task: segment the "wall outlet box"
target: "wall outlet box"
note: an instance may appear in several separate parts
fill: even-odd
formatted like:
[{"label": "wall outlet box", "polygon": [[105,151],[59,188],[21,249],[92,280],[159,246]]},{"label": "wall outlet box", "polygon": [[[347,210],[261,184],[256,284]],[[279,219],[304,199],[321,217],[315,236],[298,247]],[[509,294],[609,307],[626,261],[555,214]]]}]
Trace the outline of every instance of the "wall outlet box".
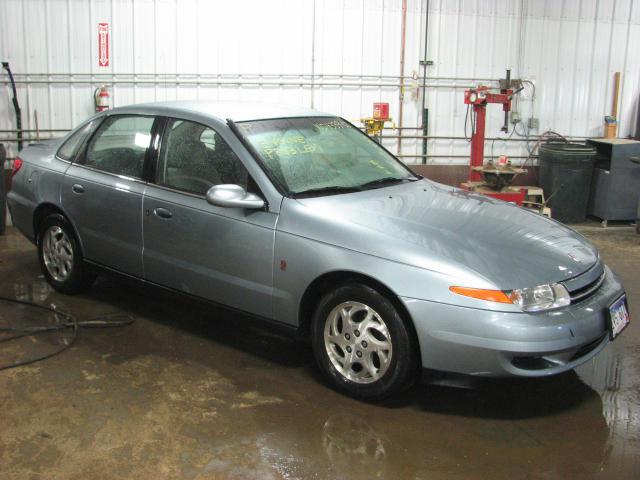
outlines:
[{"label": "wall outlet box", "polygon": [[512,111],[511,114],[511,123],[515,125],[521,121],[521,118],[519,112],[515,111]]},{"label": "wall outlet box", "polygon": [[528,120],[528,125],[527,125],[530,130],[538,130],[539,128],[539,119],[535,117],[530,117]]}]

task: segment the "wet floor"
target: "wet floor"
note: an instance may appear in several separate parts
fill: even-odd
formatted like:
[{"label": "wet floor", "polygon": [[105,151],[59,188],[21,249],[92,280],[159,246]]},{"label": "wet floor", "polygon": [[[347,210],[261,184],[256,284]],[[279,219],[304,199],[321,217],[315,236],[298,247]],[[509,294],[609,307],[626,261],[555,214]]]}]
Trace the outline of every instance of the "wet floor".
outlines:
[{"label": "wet floor", "polygon": [[[308,345],[258,328],[245,318],[151,290],[101,278],[87,295],[68,297],[51,291],[39,273],[34,247],[11,229],[0,240],[0,295],[54,305],[82,319],[112,313],[132,314],[135,324],[119,329],[81,330],[76,343],[64,353],[33,365],[0,372],[0,479],[154,478],[197,479],[340,479],[541,478],[640,478],[640,319],[634,319],[625,332],[592,361],[570,373],[548,379],[521,381],[483,381],[471,389],[429,385],[417,386],[400,398],[376,406],[346,398],[326,387],[315,368]],[[628,291],[632,315],[640,311],[640,240],[631,227],[584,226],[580,230],[599,246],[607,263],[621,275]],[[18,346],[0,342],[0,362],[55,350],[70,340],[69,332],[19,340]],[[60,322],[54,315],[0,302],[0,322]]]}]

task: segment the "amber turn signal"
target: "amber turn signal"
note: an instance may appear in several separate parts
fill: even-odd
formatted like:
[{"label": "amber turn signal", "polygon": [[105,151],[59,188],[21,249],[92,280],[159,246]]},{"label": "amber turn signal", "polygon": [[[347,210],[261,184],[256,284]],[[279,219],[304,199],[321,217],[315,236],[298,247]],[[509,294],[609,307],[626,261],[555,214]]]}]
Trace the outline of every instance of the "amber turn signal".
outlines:
[{"label": "amber turn signal", "polygon": [[448,288],[454,293],[465,296],[481,300],[500,303],[506,303],[511,304],[513,303],[507,294],[500,290],[480,289],[456,286],[452,286]]}]

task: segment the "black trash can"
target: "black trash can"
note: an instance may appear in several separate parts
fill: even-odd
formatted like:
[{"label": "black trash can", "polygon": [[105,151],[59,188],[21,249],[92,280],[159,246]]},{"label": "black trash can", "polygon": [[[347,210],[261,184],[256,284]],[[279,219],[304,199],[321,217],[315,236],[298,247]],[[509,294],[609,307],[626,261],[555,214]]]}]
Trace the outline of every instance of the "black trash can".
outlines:
[{"label": "black trash can", "polygon": [[586,220],[587,210],[596,155],[596,149],[583,144],[566,142],[556,142],[552,141],[541,145],[539,151],[539,181],[551,209],[552,218],[565,223],[576,223]]}]

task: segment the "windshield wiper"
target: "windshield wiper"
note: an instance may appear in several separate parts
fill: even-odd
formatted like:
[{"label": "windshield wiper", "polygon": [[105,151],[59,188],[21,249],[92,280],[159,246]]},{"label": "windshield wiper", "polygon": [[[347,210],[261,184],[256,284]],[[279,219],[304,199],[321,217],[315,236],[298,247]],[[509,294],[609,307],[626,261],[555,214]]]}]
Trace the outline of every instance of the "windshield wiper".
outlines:
[{"label": "windshield wiper", "polygon": [[325,187],[313,188],[292,193],[294,198],[307,196],[320,195],[326,194],[326,195],[346,193],[351,193],[361,191],[361,188],[358,186],[327,186]]},{"label": "windshield wiper", "polygon": [[413,181],[413,179],[408,178],[386,177],[381,178],[367,182],[358,186],[361,188],[364,188],[374,186],[386,185],[390,184],[401,183],[405,181]]}]

